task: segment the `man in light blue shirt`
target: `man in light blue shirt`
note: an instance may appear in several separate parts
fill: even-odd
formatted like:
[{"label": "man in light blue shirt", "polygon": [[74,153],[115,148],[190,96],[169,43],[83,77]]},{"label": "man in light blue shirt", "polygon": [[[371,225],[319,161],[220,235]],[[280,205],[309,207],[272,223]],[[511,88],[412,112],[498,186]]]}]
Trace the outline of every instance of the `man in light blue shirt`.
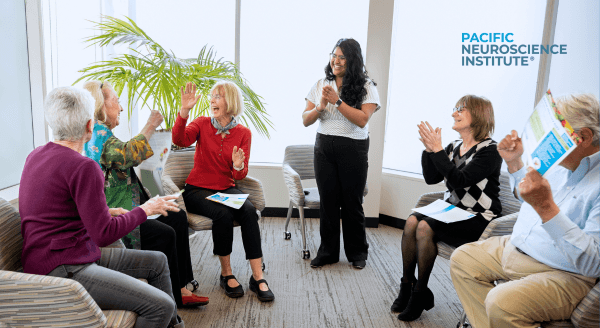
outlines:
[{"label": "man in light blue shirt", "polygon": [[[581,141],[573,151],[545,178],[531,167],[526,168],[521,159],[523,148],[521,140],[514,130],[498,144],[499,153],[507,164],[516,196],[521,200],[522,206],[511,236],[493,237],[486,240],[464,245],[454,252],[451,259],[451,275],[455,288],[471,324],[476,328],[491,327],[539,327],[539,322],[569,319],[575,308],[595,284],[600,274],[600,130],[598,101],[594,95],[574,95],[557,99],[557,108],[571,125]],[[495,280],[505,280],[509,282],[495,286]]]}]

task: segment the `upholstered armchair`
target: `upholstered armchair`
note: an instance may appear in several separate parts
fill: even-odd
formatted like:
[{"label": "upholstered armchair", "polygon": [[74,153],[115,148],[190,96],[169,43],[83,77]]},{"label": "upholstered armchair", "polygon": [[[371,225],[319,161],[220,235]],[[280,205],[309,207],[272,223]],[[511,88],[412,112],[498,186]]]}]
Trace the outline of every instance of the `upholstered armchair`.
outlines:
[{"label": "upholstered armchair", "polygon": [[[21,258],[23,241],[21,233],[21,221],[18,211],[6,201],[0,197],[0,264],[0,327],[51,327],[88,328],[103,327],[126,328],[133,327],[138,315],[129,311],[118,310],[102,311],[79,282],[73,280],[41,275],[27,274],[22,272]],[[123,243],[119,240],[109,247],[124,247]]]}]

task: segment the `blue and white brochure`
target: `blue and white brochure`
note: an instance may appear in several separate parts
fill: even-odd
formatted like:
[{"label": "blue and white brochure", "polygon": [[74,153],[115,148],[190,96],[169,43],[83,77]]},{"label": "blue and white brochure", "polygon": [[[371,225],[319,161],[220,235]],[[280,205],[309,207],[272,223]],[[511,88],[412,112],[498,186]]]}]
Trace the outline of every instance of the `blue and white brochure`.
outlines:
[{"label": "blue and white brochure", "polygon": [[412,211],[428,216],[436,220],[446,223],[452,223],[461,221],[469,219],[476,215],[446,202],[438,199],[432,203],[424,207],[417,208],[413,208]]},{"label": "blue and white brochure", "polygon": [[217,193],[210,196],[206,197],[206,199],[237,209],[241,208],[247,198],[248,198],[249,194],[233,194]]}]

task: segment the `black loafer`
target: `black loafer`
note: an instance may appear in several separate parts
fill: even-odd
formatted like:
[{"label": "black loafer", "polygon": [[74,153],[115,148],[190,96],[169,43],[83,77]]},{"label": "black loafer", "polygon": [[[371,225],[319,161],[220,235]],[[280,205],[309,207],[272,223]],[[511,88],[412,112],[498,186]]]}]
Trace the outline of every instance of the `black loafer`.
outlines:
[{"label": "black loafer", "polygon": [[220,276],[220,286],[224,289],[227,296],[231,298],[238,298],[244,295],[244,291],[242,286],[241,285],[241,284],[236,287],[231,287],[227,285],[228,280],[233,279],[237,281],[236,277],[234,275],[224,276]]},{"label": "black loafer", "polygon": [[363,269],[366,265],[366,260],[357,260],[359,261],[354,261],[352,262],[352,266],[357,269]]},{"label": "black loafer", "polygon": [[317,255],[312,261],[311,259],[310,266],[313,268],[319,268],[325,265],[337,263],[340,260],[333,260],[322,257],[321,257]]},{"label": "black loafer", "polygon": [[273,301],[275,297],[271,290],[265,291],[260,290],[259,285],[262,283],[268,284],[265,279],[263,279],[256,281],[253,276],[252,274],[249,283],[249,289],[257,294],[257,298],[262,302],[264,302]]}]

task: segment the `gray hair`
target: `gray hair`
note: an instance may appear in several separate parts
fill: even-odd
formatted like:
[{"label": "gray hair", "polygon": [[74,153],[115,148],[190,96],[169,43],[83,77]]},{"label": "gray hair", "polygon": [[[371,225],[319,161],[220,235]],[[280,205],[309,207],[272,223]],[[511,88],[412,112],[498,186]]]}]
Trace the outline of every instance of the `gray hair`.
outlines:
[{"label": "gray hair", "polygon": [[45,101],[44,106],[45,118],[52,130],[55,140],[74,141],[81,140],[86,133],[86,124],[92,117],[92,113],[94,109],[94,99],[88,91],[70,86],[65,87],[60,87],[56,88],[49,93]]},{"label": "gray hair", "polygon": [[592,94],[575,94],[558,97],[556,100],[556,106],[561,113],[577,133],[583,128],[588,128],[593,132],[592,146],[599,146],[600,128],[599,117],[600,111],[598,99]]}]

